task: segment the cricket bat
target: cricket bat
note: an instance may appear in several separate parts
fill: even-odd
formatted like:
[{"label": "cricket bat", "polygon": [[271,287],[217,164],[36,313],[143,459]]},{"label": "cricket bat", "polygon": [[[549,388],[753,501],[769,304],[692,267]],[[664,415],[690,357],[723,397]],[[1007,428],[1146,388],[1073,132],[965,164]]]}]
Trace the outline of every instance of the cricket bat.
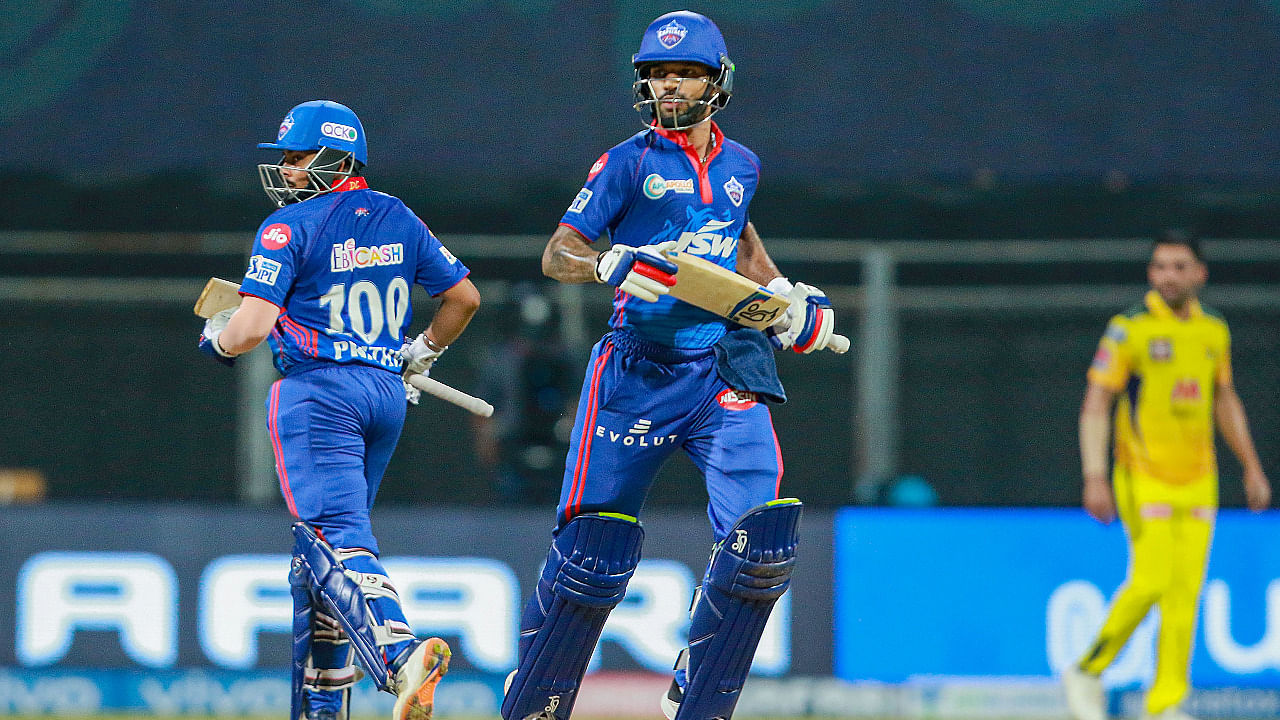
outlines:
[{"label": "cricket bat", "polygon": [[[676,284],[670,288],[669,295],[746,327],[763,330],[784,316],[790,302],[788,298],[774,293],[746,277],[702,258],[678,251],[666,250],[662,254],[677,265]],[[846,353],[850,345],[848,338],[834,333],[826,348],[838,353]]]},{"label": "cricket bat", "polygon": [[[411,375],[406,380],[414,387],[433,396],[460,407],[478,416],[490,417],[495,409],[488,402],[465,393],[427,376]],[[241,301],[238,284],[214,277],[209,279],[197,300],[193,310],[196,315],[206,319],[223,310],[238,307]]]}]

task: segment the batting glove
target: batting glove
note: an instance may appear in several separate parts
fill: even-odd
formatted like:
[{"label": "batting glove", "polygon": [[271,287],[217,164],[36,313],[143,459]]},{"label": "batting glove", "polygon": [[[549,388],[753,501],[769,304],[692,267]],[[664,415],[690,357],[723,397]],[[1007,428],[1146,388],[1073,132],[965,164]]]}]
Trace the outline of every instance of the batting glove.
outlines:
[{"label": "batting glove", "polygon": [[407,403],[415,406],[419,404],[421,396],[421,391],[412,385],[406,380],[401,379],[404,385]]},{"label": "batting glove", "polygon": [[207,319],[198,343],[198,349],[224,365],[233,366],[235,356],[223,350],[218,341],[220,335],[227,325],[231,316],[235,311],[235,307],[219,312]]},{"label": "batting glove", "polygon": [[765,330],[772,345],[779,350],[791,349],[798,353],[808,354],[826,348],[834,333],[834,311],[828,298],[820,289],[799,282],[793,286],[784,278],[775,278],[767,287],[770,291],[788,296],[790,304],[785,315]]},{"label": "batting glove", "polygon": [[406,341],[401,349],[402,375],[407,376],[414,374],[429,375],[430,368],[449,346],[439,347],[426,340],[425,332],[410,342]]},{"label": "batting glove", "polygon": [[670,287],[675,285],[678,265],[661,255],[661,251],[676,247],[677,241],[672,240],[656,244],[637,247],[615,244],[610,250],[602,252],[597,259],[595,275],[599,282],[612,285],[642,300],[654,302],[662,295],[668,294]]}]

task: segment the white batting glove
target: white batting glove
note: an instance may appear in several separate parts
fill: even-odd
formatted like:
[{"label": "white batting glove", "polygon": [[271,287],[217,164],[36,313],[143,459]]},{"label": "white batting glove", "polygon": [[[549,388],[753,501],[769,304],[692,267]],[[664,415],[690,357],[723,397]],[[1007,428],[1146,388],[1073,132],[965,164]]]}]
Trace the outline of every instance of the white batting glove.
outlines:
[{"label": "white batting glove", "polygon": [[429,371],[434,362],[447,350],[448,346],[438,347],[428,343],[423,332],[411,342],[406,341],[401,350],[402,375],[406,376],[414,374],[429,375]]},{"label": "white batting glove", "polygon": [[654,302],[662,295],[668,294],[670,287],[675,285],[678,265],[662,256],[661,251],[676,247],[677,241],[671,240],[656,244],[636,247],[624,245],[616,245],[598,255],[595,273],[597,281],[615,286],[642,300]]},{"label": "white batting glove", "polygon": [[235,356],[225,351],[221,346],[218,340],[221,333],[227,326],[231,317],[237,308],[228,308],[213,315],[206,320],[198,345],[199,349],[220,362],[229,366],[233,364]]},{"label": "white batting glove", "polygon": [[771,281],[766,288],[775,293],[786,295],[791,301],[786,314],[764,331],[775,348],[780,350],[791,349],[798,353],[808,354],[826,348],[834,335],[834,311],[825,293],[815,287],[800,283],[793,285],[784,278],[779,277]]},{"label": "white batting glove", "polygon": [[415,406],[419,404],[421,395],[421,391],[402,378],[405,390],[406,399],[408,403]]}]

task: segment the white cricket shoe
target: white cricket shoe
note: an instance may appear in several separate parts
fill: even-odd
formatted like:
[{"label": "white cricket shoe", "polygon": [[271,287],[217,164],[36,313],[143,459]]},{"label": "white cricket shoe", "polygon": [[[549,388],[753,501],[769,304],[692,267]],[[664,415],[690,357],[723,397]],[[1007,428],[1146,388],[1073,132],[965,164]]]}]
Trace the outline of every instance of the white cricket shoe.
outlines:
[{"label": "white cricket shoe", "polygon": [[400,668],[395,672],[398,695],[393,710],[393,720],[432,720],[434,692],[439,681],[447,671],[452,652],[445,641],[433,637],[420,643]]},{"label": "white cricket shoe", "polygon": [[1100,678],[1085,672],[1073,664],[1063,672],[1061,680],[1067,704],[1071,717],[1075,720],[1107,720],[1105,695]]},{"label": "white cricket shoe", "polygon": [[1143,720],[1195,720],[1197,719],[1175,706],[1155,714],[1144,713]]}]

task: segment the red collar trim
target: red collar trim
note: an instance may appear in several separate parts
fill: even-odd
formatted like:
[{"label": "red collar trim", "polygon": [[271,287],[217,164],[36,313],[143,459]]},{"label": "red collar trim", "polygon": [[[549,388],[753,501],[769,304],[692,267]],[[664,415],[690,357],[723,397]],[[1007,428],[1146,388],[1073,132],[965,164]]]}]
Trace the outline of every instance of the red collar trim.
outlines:
[{"label": "red collar trim", "polygon": [[[684,149],[690,148],[687,132],[671,130],[657,125],[656,121],[650,125],[659,135],[671,141]],[[712,149],[709,155],[715,153],[722,147],[725,136],[713,119],[711,123]]]},{"label": "red collar trim", "polygon": [[661,127],[654,123],[651,127],[661,136],[676,144],[684,153],[697,173],[699,181],[700,199],[705,205],[713,202],[713,191],[709,177],[708,168],[711,162],[716,158],[723,148],[724,136],[714,121],[711,121],[711,147],[705,159],[701,159],[693,146],[689,143],[686,132],[673,131]]},{"label": "red collar trim", "polygon": [[334,188],[331,192],[340,192],[354,190],[368,189],[368,184],[365,178],[360,176],[350,177]]}]

